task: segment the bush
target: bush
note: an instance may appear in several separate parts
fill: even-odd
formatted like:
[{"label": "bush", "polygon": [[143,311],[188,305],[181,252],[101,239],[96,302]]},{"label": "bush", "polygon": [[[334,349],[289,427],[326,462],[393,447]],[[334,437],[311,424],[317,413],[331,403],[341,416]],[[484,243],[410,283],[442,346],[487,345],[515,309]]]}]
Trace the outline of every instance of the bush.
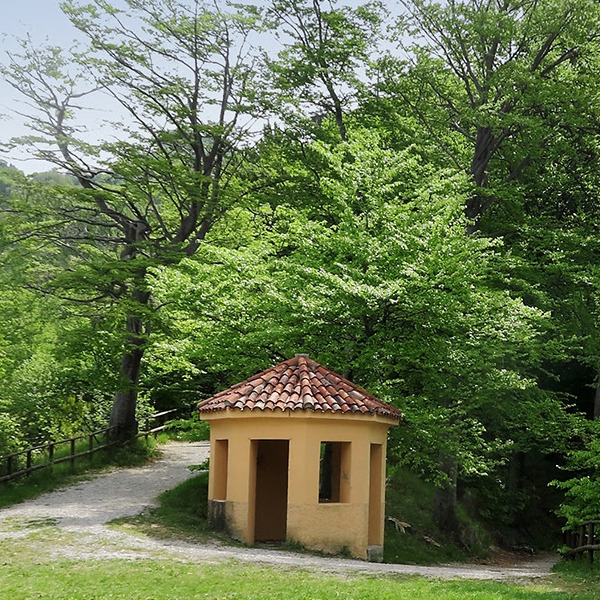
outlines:
[{"label": "bush", "polygon": [[194,414],[190,419],[171,420],[165,426],[165,431],[171,439],[190,442],[205,441],[210,438],[210,431],[208,422],[201,421],[198,415]]},{"label": "bush", "polygon": [[20,439],[18,423],[10,415],[0,412],[0,456],[6,455],[20,450],[26,447],[25,443]]},{"label": "bush", "polygon": [[565,481],[555,481],[551,483],[565,492],[565,498],[556,513],[565,519],[567,527],[575,527],[586,521],[600,519],[600,421],[588,422],[583,437],[584,448],[570,452],[565,468],[575,475]]}]

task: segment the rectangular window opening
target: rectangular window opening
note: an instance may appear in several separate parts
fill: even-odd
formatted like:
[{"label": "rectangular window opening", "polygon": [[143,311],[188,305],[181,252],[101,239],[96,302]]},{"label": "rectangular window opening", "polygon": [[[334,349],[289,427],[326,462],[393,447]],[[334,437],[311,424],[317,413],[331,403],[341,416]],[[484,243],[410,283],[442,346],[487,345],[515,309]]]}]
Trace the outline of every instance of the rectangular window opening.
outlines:
[{"label": "rectangular window opening", "polygon": [[215,455],[212,459],[211,471],[213,471],[214,483],[213,500],[227,500],[228,462],[228,439],[223,439],[221,440],[215,440]]},{"label": "rectangular window opening", "polygon": [[319,503],[344,503],[349,501],[350,479],[350,442],[321,442],[320,455],[319,494]]}]

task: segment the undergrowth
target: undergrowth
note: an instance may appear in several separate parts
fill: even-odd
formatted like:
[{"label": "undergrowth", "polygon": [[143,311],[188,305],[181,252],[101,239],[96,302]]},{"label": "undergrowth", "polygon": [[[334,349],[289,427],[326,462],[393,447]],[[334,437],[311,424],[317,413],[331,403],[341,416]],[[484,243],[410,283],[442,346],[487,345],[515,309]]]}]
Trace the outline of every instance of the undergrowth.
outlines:
[{"label": "undergrowth", "polygon": [[392,563],[415,564],[428,564],[465,561],[472,556],[480,556],[486,553],[487,537],[478,524],[472,521],[463,510],[459,510],[459,518],[462,528],[467,531],[472,542],[471,547],[460,548],[437,528],[432,519],[435,491],[434,487],[406,469],[397,468],[390,472],[386,489],[386,517],[384,543],[384,561]]},{"label": "undergrowth", "polygon": [[171,439],[190,442],[205,441],[209,440],[210,432],[209,423],[201,420],[198,414],[194,413],[191,418],[172,420],[165,424],[165,431]]}]

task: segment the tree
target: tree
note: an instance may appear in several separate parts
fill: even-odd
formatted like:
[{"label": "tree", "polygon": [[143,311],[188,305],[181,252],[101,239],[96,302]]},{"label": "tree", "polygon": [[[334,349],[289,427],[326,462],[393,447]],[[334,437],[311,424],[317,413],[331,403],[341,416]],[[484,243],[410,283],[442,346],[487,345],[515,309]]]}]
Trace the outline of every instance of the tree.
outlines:
[{"label": "tree", "polygon": [[284,117],[288,125],[296,120],[305,131],[310,118],[317,123],[327,117],[333,118],[340,140],[347,140],[346,114],[355,108],[358,92],[366,83],[367,69],[377,51],[377,43],[380,39],[383,9],[381,3],[367,2],[355,8],[347,6],[336,6],[335,0],[273,0],[268,7],[267,16],[272,19],[279,38],[283,40],[284,48],[278,55],[278,59],[269,61],[269,75],[274,81],[275,92],[278,97],[274,107],[276,118]]},{"label": "tree", "polygon": [[[547,2],[500,0],[483,2],[473,0],[444,3],[426,0],[406,0],[401,2],[407,11],[401,25],[416,41],[412,48],[413,64],[406,70],[392,62],[382,89],[398,93],[425,125],[452,162],[469,173],[475,189],[465,206],[465,213],[470,222],[468,232],[478,230],[480,219],[497,200],[507,196],[506,186],[517,180],[527,168],[543,158],[564,133],[585,127],[588,123],[591,74],[596,66],[600,12],[597,3],[588,0]],[[445,131],[438,128],[439,112],[444,115]],[[399,77],[408,77],[410,84],[406,85]]]},{"label": "tree", "polygon": [[[598,21],[598,6],[593,2],[485,2],[471,1],[442,3],[425,0],[408,0],[402,3],[406,10],[399,22],[400,41],[408,54],[400,60],[388,57],[380,64],[386,74],[380,86],[383,98],[375,98],[371,104],[384,122],[399,121],[396,112],[416,119],[436,143],[444,162],[468,174],[473,187],[464,204],[467,234],[507,235],[506,249],[511,250],[515,238],[519,236],[535,183],[541,184],[541,173],[553,173],[544,182],[552,181],[568,147],[575,157],[584,137],[591,141],[589,130],[595,118],[593,75],[597,68],[597,32],[588,23]],[[452,526],[456,491],[452,485],[439,488],[437,521]],[[529,270],[534,279],[527,282],[517,281],[507,273],[499,285],[531,299],[532,283],[539,278]],[[457,469],[451,456],[441,453],[439,462],[446,465],[451,480]],[[383,108],[376,108],[383,100]]]},{"label": "tree", "polygon": [[[319,209],[305,201],[306,180],[288,180],[285,200],[272,209],[267,203],[235,222],[235,232],[241,232],[245,243],[218,247],[209,245],[176,269],[166,268],[156,273],[155,294],[164,301],[178,341],[169,345],[172,365],[211,374],[225,386],[296,352],[303,351],[401,408],[406,419],[390,441],[390,455],[438,484],[449,495],[456,494],[457,478],[468,478],[500,494],[502,465],[515,453],[534,448],[562,450],[569,420],[559,399],[536,388],[532,365],[539,364],[546,316],[495,285],[496,273],[503,268],[499,243],[473,236],[465,238],[462,208],[470,187],[464,175],[426,164],[412,146],[403,152],[381,146],[381,139],[374,131],[352,130],[346,144],[314,142],[311,149],[322,158],[310,189],[318,188]],[[456,525],[455,504],[444,504],[439,524],[461,537]],[[290,174],[297,177],[299,166],[289,163]],[[453,469],[439,459],[448,456]]]},{"label": "tree", "polygon": [[[137,394],[141,365],[154,306],[145,278],[150,265],[174,263],[195,253],[216,221],[235,200],[231,180],[243,158],[243,144],[251,133],[253,97],[256,91],[248,38],[259,26],[259,14],[250,7],[235,6],[229,13],[198,0],[183,3],[176,0],[125,1],[126,8],[119,9],[102,0],[87,4],[68,1],[61,5],[73,24],[89,39],[89,48],[66,57],[58,48],[36,49],[25,43],[23,53],[11,56],[2,71],[5,78],[26,97],[31,108],[29,125],[36,135],[18,141],[29,144],[35,156],[46,159],[77,179],[80,189],[63,191],[62,200],[47,207],[55,227],[33,229],[38,239],[68,245],[69,263],[65,276],[53,282],[76,302],[100,302],[120,307],[123,331],[119,389],[115,393],[109,425],[119,427],[120,435],[129,436],[134,432]],[[75,118],[87,96],[99,92],[122,111],[122,121],[110,124],[118,141],[88,144]],[[78,73],[69,72],[69,64],[77,65]]]},{"label": "tree", "polygon": [[[109,308],[106,304],[101,319],[96,308],[63,299],[57,286],[55,295],[47,293],[50,280],[64,277],[70,266],[69,257],[72,252],[67,239],[54,243],[31,233],[53,230],[58,222],[51,208],[60,204],[61,195],[55,188],[31,183],[19,171],[10,179],[9,192],[0,211],[0,254],[2,261],[0,278],[0,412],[14,424],[11,435],[13,445],[42,443],[79,433],[85,428],[91,430],[105,427],[110,405],[107,389],[115,386],[114,360],[110,356],[119,350],[115,337],[109,330]],[[78,287],[86,288],[81,281]]]},{"label": "tree", "polygon": [[552,482],[556,487],[565,490],[565,498],[558,511],[559,516],[565,519],[565,528],[574,529],[587,521],[600,519],[600,505],[598,501],[600,489],[600,474],[599,470],[600,440],[598,429],[599,424],[598,420],[581,423],[576,435],[581,441],[579,447],[571,451],[568,456],[565,468],[569,471],[571,476],[565,480]]},{"label": "tree", "polygon": [[16,177],[18,178],[21,174],[17,169],[0,160],[0,206],[3,197],[8,197],[10,193],[11,184],[13,183],[13,179]]}]

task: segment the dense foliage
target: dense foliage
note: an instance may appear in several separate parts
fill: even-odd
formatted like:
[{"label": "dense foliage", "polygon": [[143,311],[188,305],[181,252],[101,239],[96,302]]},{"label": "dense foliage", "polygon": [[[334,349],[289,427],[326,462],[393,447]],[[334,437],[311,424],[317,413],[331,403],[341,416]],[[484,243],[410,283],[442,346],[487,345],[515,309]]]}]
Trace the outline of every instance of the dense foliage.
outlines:
[{"label": "dense foliage", "polygon": [[[520,543],[531,519],[546,519],[558,502],[546,489],[550,479],[569,480],[561,513],[571,521],[600,516],[597,489],[598,434],[586,421],[600,414],[598,340],[598,90],[598,4],[592,1],[502,2],[405,0],[389,14],[376,2],[353,7],[317,0],[276,0],[263,6],[215,5],[198,0],[69,2],[62,8],[89,41],[87,51],[34,48],[24,41],[22,54],[7,57],[2,75],[26,97],[32,136],[10,142],[57,166],[49,174],[27,177],[6,163],[0,164],[0,249],[4,264],[0,279],[0,453],[110,420],[130,433],[139,410],[186,406],[297,352],[304,352],[404,410],[405,422],[391,434],[390,458],[437,484],[436,523],[466,543],[456,515],[459,496],[480,516],[493,520],[509,541]],[[118,115],[106,128],[108,141],[89,141],[84,134],[85,99],[100,93]]]}]

